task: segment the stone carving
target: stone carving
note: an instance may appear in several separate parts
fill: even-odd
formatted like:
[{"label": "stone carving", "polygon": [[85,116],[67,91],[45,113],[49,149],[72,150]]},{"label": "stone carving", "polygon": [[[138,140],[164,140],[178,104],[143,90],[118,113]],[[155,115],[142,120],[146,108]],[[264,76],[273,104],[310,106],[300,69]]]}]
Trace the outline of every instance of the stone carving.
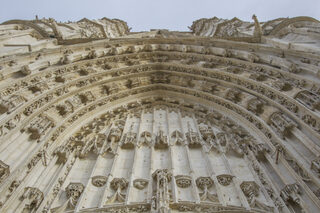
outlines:
[{"label": "stone carving", "polygon": [[66,163],[66,162],[68,159],[70,152],[70,151],[69,147],[64,146],[60,146],[56,148],[54,152],[55,156],[56,154],[58,158],[57,161],[58,164],[62,163],[62,164]]},{"label": "stone carving", "polygon": [[302,193],[300,187],[297,183],[293,183],[295,184],[289,184],[284,187],[281,191],[280,195],[283,200],[287,203],[287,202],[291,201],[299,205],[300,205],[300,199],[299,194],[301,194]]},{"label": "stone carving", "polygon": [[115,178],[111,181],[110,186],[115,192],[110,198],[109,196],[107,203],[124,202],[126,197],[126,193],[121,193],[123,192],[121,191],[126,189],[128,185],[128,181],[126,179],[122,178]]},{"label": "stone carving", "polygon": [[209,190],[214,184],[213,180],[209,177],[200,177],[196,179],[196,184],[199,189],[203,190],[203,192],[199,193],[200,199],[202,201],[206,201],[208,200],[212,202],[219,202],[217,195],[215,194],[210,193]]},{"label": "stone carving", "polygon": [[263,102],[260,100],[256,98],[252,98],[254,99],[249,100],[247,104],[247,108],[248,110],[253,112],[258,115],[262,113],[263,113]]},{"label": "stone carving", "polygon": [[31,86],[28,88],[32,93],[36,93],[38,92],[42,93],[44,91],[49,89],[48,85],[46,83],[42,82],[35,84]]},{"label": "stone carving", "polygon": [[4,162],[0,160],[0,183],[2,182],[9,176],[10,172],[9,166],[4,163]]},{"label": "stone carving", "polygon": [[259,186],[253,181],[245,181],[241,183],[240,186],[241,189],[247,198],[250,205],[254,202],[255,196],[256,198],[259,194]]},{"label": "stone carving", "polygon": [[26,187],[23,194],[21,198],[22,200],[26,200],[25,202],[25,206],[24,210],[29,211],[27,212],[32,212],[37,210],[37,209],[40,205],[44,197],[43,193],[37,188],[31,187]]},{"label": "stone carving", "polygon": [[265,144],[259,143],[261,144],[255,144],[251,145],[251,148],[255,155],[258,159],[263,159],[266,153],[269,152],[269,149],[267,148]]},{"label": "stone carving", "polygon": [[298,93],[295,97],[295,99],[302,103],[304,105],[308,108],[312,110],[320,110],[320,96],[309,91],[307,91],[305,90]]},{"label": "stone carving", "polygon": [[217,141],[216,143],[216,138],[214,134],[212,129],[207,126],[201,126],[200,125],[199,130],[203,138],[206,142],[209,148],[209,150],[214,149],[216,150],[218,146]]},{"label": "stone carving", "polygon": [[105,185],[107,181],[107,177],[105,176],[96,176],[92,177],[92,185],[96,186],[97,187],[101,187]]},{"label": "stone carving", "polygon": [[314,160],[311,162],[311,169],[315,171],[316,173],[320,174],[320,158],[318,158]]},{"label": "stone carving", "polygon": [[231,101],[236,103],[241,101],[241,92],[235,89],[229,89],[226,93],[226,97],[225,95],[226,99],[227,99]]},{"label": "stone carving", "polygon": [[122,120],[119,120],[115,121],[113,128],[111,128],[108,138],[108,141],[110,141],[110,143],[114,143],[119,141],[121,137],[124,126],[124,121]]},{"label": "stone carving", "polygon": [[155,138],[155,142],[154,147],[157,149],[164,149],[168,148],[168,140],[166,135],[164,135],[164,133],[160,128]]},{"label": "stone carving", "polygon": [[[77,22],[60,23],[52,19],[38,19],[31,21],[13,20],[0,25],[0,40],[6,45],[0,48],[0,142],[0,174],[1,188],[0,207],[2,211],[45,212],[60,212],[73,210],[119,212],[162,212],[177,211],[212,212],[249,212],[243,205],[242,196],[230,196],[230,200],[224,198],[238,185],[232,183],[232,175],[218,173],[216,186],[209,181],[192,189],[193,181],[185,169],[190,168],[196,172],[191,175],[209,174],[239,162],[239,167],[230,166],[230,170],[236,170],[237,180],[246,180],[252,176],[260,180],[257,192],[254,183],[243,184],[242,188],[252,211],[263,212],[277,212],[266,204],[273,202],[279,212],[317,210],[319,206],[314,196],[319,196],[318,188],[319,162],[316,150],[317,136],[320,132],[319,103],[320,88],[316,80],[319,76],[318,43],[320,25],[318,21],[309,17],[283,18],[260,23],[254,15],[252,23],[236,19],[228,20],[216,18],[197,20],[192,27],[193,33],[162,30],[128,33],[127,24],[117,19],[81,20]],[[77,186],[73,196],[66,197],[62,188],[67,180],[79,180],[77,176],[92,181],[84,194],[84,187]],[[111,193],[106,206],[92,206],[92,198],[105,191]],[[114,177],[133,179],[133,187],[139,195],[139,199],[129,192],[129,186],[122,180],[111,182]],[[123,148],[135,148],[140,151],[141,146],[153,144],[155,149],[144,149],[143,158],[133,150],[122,150],[122,141],[127,141]],[[110,181],[104,176],[98,176],[84,168],[92,169],[92,165],[99,166],[98,170],[111,172]],[[288,174],[292,174],[305,183],[296,188]],[[141,170],[141,165],[129,163],[136,159],[142,160],[146,170]],[[172,185],[170,169],[183,175],[176,176]],[[38,183],[41,190],[43,183],[47,183],[42,196],[35,187]],[[21,197],[24,186],[35,186],[26,188],[26,198]],[[196,201],[195,191],[200,191],[200,203]],[[40,144],[22,140],[28,136]],[[180,201],[175,192],[188,199]],[[130,129],[133,120],[140,123]],[[269,155],[268,149],[273,150],[276,157]],[[276,163],[265,165],[273,157]],[[224,205],[218,203],[218,197],[224,199]],[[19,40],[23,40],[27,46],[20,46]],[[289,48],[282,48],[284,43],[291,44]],[[157,170],[152,180],[150,171]],[[312,168],[302,168],[308,162]],[[135,180],[137,174],[144,178]],[[300,197],[299,192],[309,192]],[[158,110],[164,111],[158,118]],[[141,111],[149,115],[141,117]],[[299,150],[298,156],[291,150]],[[177,147],[183,144],[191,147]],[[59,207],[55,205],[59,203],[65,203]],[[105,38],[117,38],[109,41]],[[173,187],[189,187],[178,189]],[[77,207],[80,200],[84,201]]]},{"label": "stone carving", "polygon": [[95,152],[93,153],[99,154],[104,141],[105,141],[106,137],[104,134],[96,133],[88,133],[90,134],[86,136],[86,141],[82,149],[79,157],[83,158],[86,157],[88,153],[92,150]]},{"label": "stone carving", "polygon": [[143,179],[135,179],[133,182],[133,186],[138,189],[141,190],[147,187],[149,180]]},{"label": "stone carving", "polygon": [[86,104],[95,100],[95,98],[91,92],[90,91],[86,91],[88,92],[80,93],[78,96],[82,104]]},{"label": "stone carving", "polygon": [[170,182],[172,178],[172,174],[166,169],[157,169],[152,175],[152,176],[156,181],[156,185],[154,189],[155,194],[154,195],[152,199],[152,208],[160,212],[165,212],[169,210],[169,204],[171,199],[170,197],[169,182]]},{"label": "stone carving", "polygon": [[66,188],[66,195],[69,200],[70,205],[73,207],[75,207],[84,189],[84,185],[81,183],[73,183],[71,182]]},{"label": "stone carving", "polygon": [[13,95],[8,98],[9,99],[4,99],[0,98],[0,114],[7,113],[9,114],[22,105],[26,100],[24,97],[17,95]]},{"label": "stone carving", "polygon": [[171,139],[173,144],[178,145],[184,145],[185,143],[184,138],[183,140],[183,136],[181,132],[177,130],[175,130],[175,131],[171,133]]},{"label": "stone carving", "polygon": [[188,142],[189,147],[200,147],[202,145],[201,142],[200,138],[198,133],[193,131],[190,126],[190,123],[188,123],[188,132],[185,134]]},{"label": "stone carving", "polygon": [[178,187],[182,188],[186,188],[190,186],[192,181],[191,177],[189,176],[182,175],[178,175],[176,176],[175,177],[176,183]]},{"label": "stone carving", "polygon": [[132,132],[132,125],[130,129],[127,133],[125,133],[121,143],[121,147],[125,149],[133,149],[136,144],[137,134],[138,133]]},{"label": "stone carving", "polygon": [[227,186],[231,184],[229,183],[231,183],[234,176],[227,174],[221,174],[223,175],[218,175],[217,177],[218,183],[224,186]]},{"label": "stone carving", "polygon": [[56,108],[58,112],[61,116],[65,116],[73,112],[76,107],[76,104],[72,102],[69,100],[68,100],[63,103],[65,104],[60,104],[56,106]]},{"label": "stone carving", "polygon": [[247,199],[249,204],[252,208],[258,208],[267,211],[272,211],[272,208],[258,200],[257,198],[259,195],[259,186],[253,181],[245,181],[240,184],[240,187]]},{"label": "stone carving", "polygon": [[141,133],[139,142],[139,146],[143,145],[150,146],[152,143],[152,134],[150,132],[146,131],[145,131]]},{"label": "stone carving", "polygon": [[291,129],[297,127],[296,123],[295,123],[287,116],[286,115],[279,112],[274,112],[270,117],[270,125],[278,131],[278,132],[283,138],[289,135],[291,131]]},{"label": "stone carving", "polygon": [[32,140],[39,140],[41,136],[43,136],[48,129],[54,127],[54,125],[55,125],[53,120],[47,116],[43,115],[39,115],[41,116],[36,117],[31,123],[28,128],[28,132],[30,133],[29,139]]}]

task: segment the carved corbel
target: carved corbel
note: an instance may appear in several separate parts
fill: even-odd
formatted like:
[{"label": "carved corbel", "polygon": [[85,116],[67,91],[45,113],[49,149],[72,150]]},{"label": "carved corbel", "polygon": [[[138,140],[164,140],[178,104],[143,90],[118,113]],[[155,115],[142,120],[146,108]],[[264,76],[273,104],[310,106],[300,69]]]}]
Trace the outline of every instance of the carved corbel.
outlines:
[{"label": "carved corbel", "polygon": [[187,188],[191,185],[192,181],[191,177],[190,176],[182,175],[178,175],[176,176],[175,177],[176,183],[178,187],[183,188]]},{"label": "carved corbel", "polygon": [[97,187],[101,187],[105,185],[107,181],[107,177],[105,176],[96,176],[92,177],[92,185],[96,186]]},{"label": "carved corbel", "polygon": [[146,188],[146,187],[148,184],[149,180],[145,179],[135,179],[133,182],[133,186],[138,189],[141,190],[145,188]]},{"label": "carved corbel", "polygon": [[224,186],[227,186],[231,184],[229,183],[231,183],[234,176],[227,174],[222,174],[217,176],[218,183]]}]

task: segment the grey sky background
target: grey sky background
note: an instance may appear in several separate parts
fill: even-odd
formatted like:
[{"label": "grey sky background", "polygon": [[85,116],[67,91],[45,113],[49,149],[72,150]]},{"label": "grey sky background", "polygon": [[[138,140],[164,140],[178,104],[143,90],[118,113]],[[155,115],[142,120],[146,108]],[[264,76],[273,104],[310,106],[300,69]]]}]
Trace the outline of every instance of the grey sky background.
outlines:
[{"label": "grey sky background", "polygon": [[200,18],[210,18],[214,16],[221,18],[229,18],[237,17],[246,21],[251,20],[252,14],[256,14],[259,21],[264,21],[282,17],[310,16],[320,20],[320,0],[157,0],[61,0],[0,0],[0,23],[12,19],[27,19],[25,20],[35,19],[35,14],[40,18],[44,17],[48,18],[51,17],[59,21],[77,21],[85,17],[91,19],[96,19],[104,17],[121,19],[127,22],[132,31],[148,31],[151,29],[164,29],[184,31],[188,31],[188,26],[191,26],[192,22]]}]

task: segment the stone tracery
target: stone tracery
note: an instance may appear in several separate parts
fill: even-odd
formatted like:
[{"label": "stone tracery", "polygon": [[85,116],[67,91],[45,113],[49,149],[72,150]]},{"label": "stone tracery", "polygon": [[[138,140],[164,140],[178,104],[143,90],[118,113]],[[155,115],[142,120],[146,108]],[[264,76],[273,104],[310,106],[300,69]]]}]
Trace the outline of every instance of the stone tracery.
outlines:
[{"label": "stone tracery", "polygon": [[[30,53],[19,54],[23,49],[9,49],[0,42],[0,48],[7,48],[7,53],[0,61],[0,185],[0,207],[3,211],[50,212],[78,211],[85,212],[99,211],[160,212],[176,211],[209,212],[226,211],[249,212],[316,212],[320,208],[318,193],[320,186],[319,175],[320,133],[319,102],[319,52],[317,44],[313,48],[300,46],[290,40],[290,34],[296,35],[307,28],[320,29],[318,21],[310,18],[280,19],[262,24],[253,16],[254,24],[239,20],[203,19],[193,22],[192,33],[177,33],[160,30],[143,35],[129,33],[124,21],[104,19],[93,21],[83,19],[75,23],[58,23],[54,20],[10,21],[0,25],[0,32],[19,29],[23,26],[37,34],[39,40],[54,34],[59,45],[49,39],[46,50],[37,51],[37,46],[32,44]],[[272,35],[285,42],[291,42],[287,49],[267,35]],[[79,40],[70,39],[70,33]],[[102,39],[117,37],[108,41]],[[305,36],[296,37],[303,40]]]}]

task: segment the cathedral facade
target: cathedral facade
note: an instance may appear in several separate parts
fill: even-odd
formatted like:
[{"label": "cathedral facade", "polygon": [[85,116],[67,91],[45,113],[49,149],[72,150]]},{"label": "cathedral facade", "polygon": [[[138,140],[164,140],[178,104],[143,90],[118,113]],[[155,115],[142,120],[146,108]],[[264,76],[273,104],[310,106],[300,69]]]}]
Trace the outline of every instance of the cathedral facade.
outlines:
[{"label": "cathedral facade", "polygon": [[216,18],[200,19],[193,22],[189,31],[181,32],[162,29],[145,32],[131,32],[126,22],[118,19],[81,20],[77,22],[58,22],[53,19],[11,20],[0,24],[0,212],[8,213],[117,212],[138,212],[167,213],[171,212],[244,213],[320,213],[320,21],[309,17],[282,18],[260,23],[254,14],[251,23],[235,18],[229,20]]}]

